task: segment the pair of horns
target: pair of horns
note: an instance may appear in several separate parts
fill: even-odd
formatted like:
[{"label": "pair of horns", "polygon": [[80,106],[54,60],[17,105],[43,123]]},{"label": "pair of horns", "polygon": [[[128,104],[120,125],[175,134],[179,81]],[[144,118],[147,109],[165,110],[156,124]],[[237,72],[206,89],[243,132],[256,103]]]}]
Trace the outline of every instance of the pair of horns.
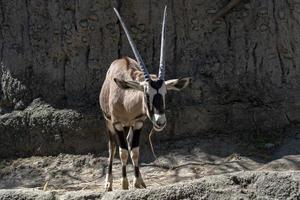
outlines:
[{"label": "pair of horns", "polygon": [[[114,10],[121,24],[129,42],[135,56],[136,60],[137,60],[139,65],[141,67],[142,73],[143,71],[145,81],[150,81],[150,75],[143,60],[136,47],[133,41],[125,24],[119,13],[115,7]],[[165,76],[165,32],[166,16],[167,6],[165,6],[164,11],[162,27],[161,40],[161,48],[160,57],[159,72],[158,77],[160,80],[164,80]]]}]

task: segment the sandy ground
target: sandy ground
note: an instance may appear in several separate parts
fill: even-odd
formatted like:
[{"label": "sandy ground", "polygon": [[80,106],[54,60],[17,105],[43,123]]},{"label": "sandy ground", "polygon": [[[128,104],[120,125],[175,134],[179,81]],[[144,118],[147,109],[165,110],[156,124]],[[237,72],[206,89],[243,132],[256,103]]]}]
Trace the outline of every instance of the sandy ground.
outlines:
[{"label": "sandy ground", "polygon": [[[154,160],[150,150],[149,146],[145,145],[141,152],[141,172],[148,188],[167,185],[173,183],[197,179],[209,175],[221,174],[240,171],[273,171],[300,170],[300,156],[297,152],[299,148],[300,138],[290,141],[268,154],[263,154],[260,152],[246,152],[242,150],[237,142],[224,138],[208,138],[204,139],[193,138],[174,142],[159,143],[155,147],[158,159]],[[66,191],[90,189],[100,191],[104,190],[104,186],[105,173],[107,164],[106,160],[107,152],[102,155],[77,155],[61,154],[57,156],[52,156],[21,158],[10,160],[2,160],[0,163],[0,189],[33,188],[42,189],[46,186],[46,190],[51,191]],[[120,161],[117,154],[113,167],[114,181],[113,189],[120,189],[121,169]],[[132,165],[128,164],[128,177],[131,184],[133,175]],[[283,146],[288,145],[289,151]]]}]

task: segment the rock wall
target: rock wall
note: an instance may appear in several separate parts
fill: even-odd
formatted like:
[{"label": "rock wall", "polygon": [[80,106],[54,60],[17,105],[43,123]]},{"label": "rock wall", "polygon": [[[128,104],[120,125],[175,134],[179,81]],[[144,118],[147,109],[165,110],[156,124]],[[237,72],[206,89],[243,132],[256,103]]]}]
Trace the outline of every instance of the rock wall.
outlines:
[{"label": "rock wall", "polygon": [[[266,137],[281,136],[294,129],[300,123],[300,50],[299,46],[300,38],[300,2],[293,0],[215,0],[211,1],[165,0],[128,0],[124,1],[94,0],[0,0],[0,56],[1,62],[0,81],[0,157],[20,155],[53,154],[62,151],[78,153],[97,152],[105,148],[104,123],[99,111],[98,98],[100,88],[110,63],[115,59],[126,55],[133,56],[123,31],[113,12],[112,7],[117,7],[126,21],[149,70],[153,73],[157,72],[159,57],[161,21],[164,4],[168,4],[167,47],[167,78],[193,76],[193,86],[180,93],[169,93],[167,105],[168,128],[157,137],[161,139],[169,139],[213,133],[239,134],[250,141],[257,137],[265,143]],[[34,116],[40,116],[35,123]],[[64,119],[73,123],[63,123]]]}]

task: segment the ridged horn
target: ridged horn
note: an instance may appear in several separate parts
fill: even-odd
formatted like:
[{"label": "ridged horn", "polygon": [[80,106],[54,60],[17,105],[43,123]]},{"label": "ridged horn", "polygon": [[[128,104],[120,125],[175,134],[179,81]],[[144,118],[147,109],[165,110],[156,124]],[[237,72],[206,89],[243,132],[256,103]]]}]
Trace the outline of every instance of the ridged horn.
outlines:
[{"label": "ridged horn", "polygon": [[158,77],[160,80],[164,80],[165,78],[165,30],[166,22],[167,10],[167,6],[165,6],[164,11],[162,26],[161,41],[161,48],[160,57],[159,72]]},{"label": "ridged horn", "polygon": [[145,64],[142,59],[133,41],[125,24],[119,13],[115,7],[114,10],[121,24],[129,42],[136,59],[137,60],[140,67],[144,75],[145,81],[149,81],[150,80],[150,76]]}]

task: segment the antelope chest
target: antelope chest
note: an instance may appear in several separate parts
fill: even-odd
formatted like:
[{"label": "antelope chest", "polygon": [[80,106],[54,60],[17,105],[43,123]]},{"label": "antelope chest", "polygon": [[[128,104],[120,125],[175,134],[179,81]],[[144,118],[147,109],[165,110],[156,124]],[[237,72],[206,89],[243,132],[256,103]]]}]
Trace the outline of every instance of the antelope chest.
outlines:
[{"label": "antelope chest", "polygon": [[112,107],[113,108],[112,112],[112,116],[114,116],[113,122],[121,122],[124,126],[130,126],[134,125],[135,122],[139,120],[145,120],[144,108],[143,101],[142,97],[132,94],[128,95],[124,95],[127,96],[121,101],[116,102]]}]

